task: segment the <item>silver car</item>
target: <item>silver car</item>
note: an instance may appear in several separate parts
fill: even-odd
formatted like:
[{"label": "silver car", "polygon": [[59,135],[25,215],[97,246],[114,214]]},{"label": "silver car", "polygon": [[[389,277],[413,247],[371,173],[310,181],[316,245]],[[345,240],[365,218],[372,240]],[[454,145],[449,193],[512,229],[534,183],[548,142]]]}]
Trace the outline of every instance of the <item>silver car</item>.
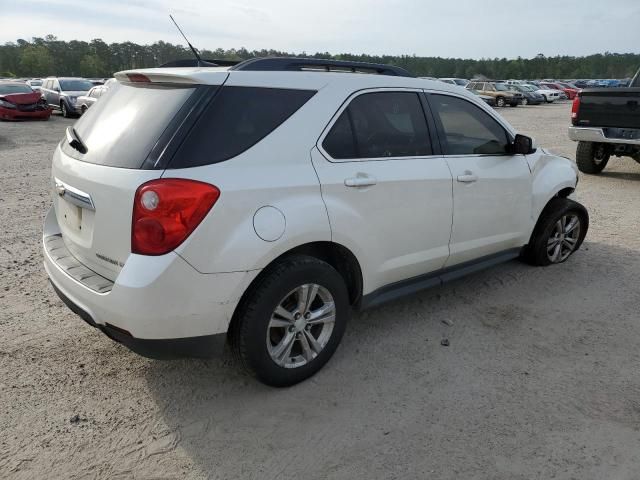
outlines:
[{"label": "silver car", "polygon": [[77,113],[84,114],[87,110],[90,107],[100,98],[107,89],[105,86],[101,85],[100,86],[96,86],[90,89],[87,94],[79,97],[77,99],[75,107]]}]

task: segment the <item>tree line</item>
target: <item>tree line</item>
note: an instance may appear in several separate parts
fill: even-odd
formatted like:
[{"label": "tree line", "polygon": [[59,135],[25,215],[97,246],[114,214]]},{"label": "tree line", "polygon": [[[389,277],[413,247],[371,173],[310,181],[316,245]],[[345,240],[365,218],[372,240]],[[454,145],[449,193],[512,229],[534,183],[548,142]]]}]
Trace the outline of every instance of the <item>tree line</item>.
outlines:
[{"label": "tree line", "polygon": [[[333,55],[327,52],[311,54],[304,52],[295,53],[273,50],[221,49],[200,51],[202,58],[210,59],[241,60],[255,57],[276,56],[295,56],[392,64],[405,68],[417,76],[474,78],[479,77],[510,79],[565,78],[631,78],[640,66],[640,54],[603,53],[580,57],[568,56],[547,57],[541,54],[529,59],[519,57],[515,59],[499,58],[468,59],[431,57],[422,57],[414,55],[390,56],[343,54]],[[100,39],[94,39],[89,42],[76,40],[63,41],[50,34],[43,38],[35,37],[29,41],[22,39],[0,45],[0,77],[39,77],[52,75],[59,76],[110,77],[116,71],[157,66],[175,59],[192,58],[192,53],[185,47],[161,41],[148,45],[141,45],[130,42],[108,44]]]}]

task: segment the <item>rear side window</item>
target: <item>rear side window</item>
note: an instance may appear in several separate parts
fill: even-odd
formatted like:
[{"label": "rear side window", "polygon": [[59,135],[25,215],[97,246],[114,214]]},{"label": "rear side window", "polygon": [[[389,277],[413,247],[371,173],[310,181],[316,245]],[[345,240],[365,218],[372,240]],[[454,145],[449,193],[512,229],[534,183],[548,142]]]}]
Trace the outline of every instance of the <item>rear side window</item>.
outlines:
[{"label": "rear side window", "polygon": [[432,155],[432,150],[426,120],[418,94],[413,92],[375,92],[361,95],[355,98],[343,112],[331,129],[323,142],[323,148],[334,159],[409,157]]},{"label": "rear side window", "polygon": [[506,154],[509,142],[509,138],[504,128],[495,120],[480,108],[468,101],[457,97],[434,94],[430,96],[430,103],[432,107],[436,122],[440,131],[441,142],[445,155],[451,155]]},{"label": "rear side window", "polygon": [[185,168],[213,164],[235,157],[250,148],[272,132],[307,102],[317,92],[306,90],[225,86],[212,100],[193,128],[187,135],[168,168]]}]

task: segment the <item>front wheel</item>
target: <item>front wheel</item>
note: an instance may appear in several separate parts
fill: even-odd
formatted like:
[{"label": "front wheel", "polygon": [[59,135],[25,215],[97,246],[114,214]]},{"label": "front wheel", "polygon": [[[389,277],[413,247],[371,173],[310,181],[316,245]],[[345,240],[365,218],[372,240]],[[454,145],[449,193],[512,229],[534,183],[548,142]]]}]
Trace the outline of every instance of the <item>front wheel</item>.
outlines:
[{"label": "front wheel", "polygon": [[528,105],[528,103],[529,103],[527,98],[523,98],[521,104],[524,106]]},{"label": "front wheel", "polygon": [[61,104],[60,104],[62,116],[65,118],[69,118],[70,116],[70,114],[67,107],[65,102],[61,102]]},{"label": "front wheel", "polygon": [[504,107],[506,103],[504,97],[497,97],[496,102],[496,106],[499,107]]},{"label": "front wheel", "polygon": [[598,143],[580,141],[577,146],[576,155],[576,164],[581,172],[589,174],[598,174],[605,168],[610,158],[606,144]]},{"label": "front wheel", "polygon": [[541,214],[530,241],[523,254],[524,258],[533,265],[544,266],[565,262],[569,256],[579,249],[586,235],[589,224],[589,218],[588,213],[584,206],[570,199],[557,197],[551,200]]},{"label": "front wheel", "polygon": [[246,295],[237,309],[230,334],[231,345],[241,364],[264,384],[279,387],[291,386],[313,375],[323,367],[337,349],[345,330],[350,313],[350,308],[347,289],[342,276],[329,264],[313,257],[298,255],[286,258],[268,269]]}]

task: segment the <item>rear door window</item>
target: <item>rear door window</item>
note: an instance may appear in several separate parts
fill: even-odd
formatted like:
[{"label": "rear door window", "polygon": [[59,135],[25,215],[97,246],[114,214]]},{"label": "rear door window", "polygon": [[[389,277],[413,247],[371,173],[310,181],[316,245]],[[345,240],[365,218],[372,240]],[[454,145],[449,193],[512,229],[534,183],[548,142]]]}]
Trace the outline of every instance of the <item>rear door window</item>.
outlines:
[{"label": "rear door window", "polygon": [[418,93],[412,92],[374,92],[360,95],[354,99],[342,113],[323,142],[323,148],[334,159],[409,157],[431,155],[432,151],[427,124]]},{"label": "rear door window", "polygon": [[212,100],[194,126],[185,138],[170,164],[168,168],[183,168],[214,164],[230,159],[249,149],[277,128],[306,103],[317,92],[308,90],[248,87],[224,86]]}]

